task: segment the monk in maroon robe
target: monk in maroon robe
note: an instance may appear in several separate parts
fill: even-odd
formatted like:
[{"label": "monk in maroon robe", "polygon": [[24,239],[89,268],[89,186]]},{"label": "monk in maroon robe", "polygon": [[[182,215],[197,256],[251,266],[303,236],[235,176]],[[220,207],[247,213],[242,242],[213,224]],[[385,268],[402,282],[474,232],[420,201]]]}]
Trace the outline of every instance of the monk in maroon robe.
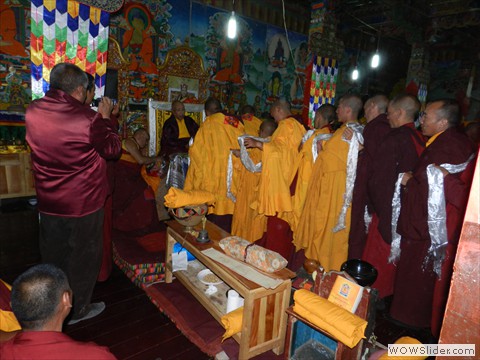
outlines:
[{"label": "monk in maroon robe", "polygon": [[[160,155],[168,156],[175,153],[188,153],[190,139],[195,136],[199,128],[199,126],[193,118],[185,115],[185,105],[180,101],[176,100],[172,102],[172,114],[165,122],[162,129],[162,133]],[[180,130],[180,126],[184,128]]]},{"label": "monk in maroon robe", "polygon": [[415,129],[414,120],[416,114],[420,108],[420,103],[416,97],[409,95],[400,95],[390,102],[388,108],[388,119],[393,130],[386,135],[383,141],[378,148],[371,166],[371,173],[368,183],[368,195],[372,212],[372,220],[369,229],[362,259],[372,264],[378,271],[377,281],[371,286],[378,290],[380,299],[393,294],[393,285],[396,267],[388,261],[392,239],[392,200],[397,180],[400,173],[411,171],[416,164],[420,155],[424,149],[425,143],[422,134]]},{"label": "monk in maroon robe", "polygon": [[371,165],[375,157],[376,152],[379,145],[383,139],[391,130],[387,117],[386,112],[388,104],[388,98],[383,95],[375,95],[366,101],[364,105],[364,110],[367,123],[363,131],[364,143],[364,148],[359,154],[357,166],[357,171],[352,199],[351,222],[349,237],[348,259],[361,257],[365,243],[366,237],[365,208],[368,202],[367,191],[367,184],[369,176],[371,173]]},{"label": "monk in maroon robe", "polygon": [[[402,179],[403,190],[400,214],[396,231],[402,236],[400,257],[397,268],[393,299],[390,311],[392,318],[410,326],[422,328],[432,327],[432,334],[438,336],[447,298],[453,263],[469,192],[474,163],[471,159],[475,151],[474,145],[457,127],[459,120],[459,105],[451,100],[440,100],[428,104],[425,113],[421,119],[422,133],[429,138],[426,147],[412,173],[406,173]],[[438,221],[431,222],[429,230],[428,215],[429,188],[426,167],[433,163],[444,175],[444,196],[446,208],[446,229],[447,240],[443,259],[428,249],[433,245],[439,240],[431,237],[429,232]],[[457,165],[469,164],[463,171],[448,173],[446,164]],[[440,261],[441,267],[440,272],[436,266]]]}]

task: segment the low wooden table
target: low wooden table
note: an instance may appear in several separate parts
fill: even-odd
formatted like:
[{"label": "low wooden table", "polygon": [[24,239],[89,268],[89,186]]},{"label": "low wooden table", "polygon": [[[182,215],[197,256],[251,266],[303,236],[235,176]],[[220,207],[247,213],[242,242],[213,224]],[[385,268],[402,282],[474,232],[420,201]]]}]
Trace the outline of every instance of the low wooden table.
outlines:
[{"label": "low wooden table", "polygon": [[[201,251],[213,247],[223,252],[218,244],[220,240],[231,235],[212,223],[207,221],[206,226],[211,241],[206,244],[201,244],[196,241],[195,237],[185,232],[185,228],[174,220],[167,222],[166,257],[166,269],[165,278],[167,283],[172,282],[172,251],[175,241],[179,243],[193,255],[200,262],[218,276],[231,288],[235,289],[244,299],[242,331],[232,337],[239,343],[239,359],[247,359],[272,349],[275,354],[283,354],[286,330],[287,316],[285,311],[289,304],[291,292],[291,278],[296,275],[288,269],[275,273],[275,277],[284,280],[276,289],[266,289],[234,272],[228,268],[204,255]],[[193,281],[189,270],[175,272],[175,276],[213,316],[219,323],[225,312],[225,305],[220,305],[205,293],[206,286],[199,286],[198,282]],[[195,229],[200,230],[200,225]]]}]

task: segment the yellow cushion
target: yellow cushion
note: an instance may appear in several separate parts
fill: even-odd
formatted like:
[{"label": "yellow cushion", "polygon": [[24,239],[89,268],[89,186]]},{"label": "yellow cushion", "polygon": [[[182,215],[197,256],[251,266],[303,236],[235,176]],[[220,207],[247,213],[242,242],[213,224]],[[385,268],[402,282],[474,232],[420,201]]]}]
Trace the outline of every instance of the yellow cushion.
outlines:
[{"label": "yellow cushion", "polygon": [[[388,356],[388,352],[387,352],[378,359],[381,360],[422,360],[427,358],[427,356]],[[420,341],[414,338],[406,336],[400,338],[395,341],[395,344],[422,344]]]},{"label": "yellow cushion", "polygon": [[243,315],[243,306],[237,309],[226,314],[221,318],[221,322],[223,326],[226,330],[225,334],[223,335],[222,342],[228,338],[232,336],[241,331],[242,327]]},{"label": "yellow cushion", "polygon": [[195,190],[186,191],[172,187],[168,191],[164,198],[165,200],[165,206],[171,208],[177,208],[189,205],[211,204],[215,202],[215,195],[207,191]]},{"label": "yellow cushion", "polygon": [[294,293],[294,299],[295,303],[293,308],[294,312],[298,314],[319,328],[329,333],[339,341],[351,348],[357,345],[362,338],[365,338],[364,333],[367,325],[367,321],[355,315],[322,297],[302,288]]}]

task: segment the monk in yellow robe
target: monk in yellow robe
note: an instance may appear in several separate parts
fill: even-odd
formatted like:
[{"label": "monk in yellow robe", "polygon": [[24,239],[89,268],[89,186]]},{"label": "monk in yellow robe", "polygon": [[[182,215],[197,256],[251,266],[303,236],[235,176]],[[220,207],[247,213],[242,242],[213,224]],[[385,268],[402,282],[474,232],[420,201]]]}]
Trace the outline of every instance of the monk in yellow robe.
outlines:
[{"label": "monk in yellow robe", "polygon": [[[314,130],[309,130],[303,139],[305,141],[301,144],[298,159],[298,168],[296,185],[293,199],[294,215],[292,226],[292,230],[295,231],[303,209],[307,195],[307,189],[312,173],[313,164],[315,163],[313,148],[314,142],[318,135],[330,135],[333,131],[331,125],[336,119],[335,107],[330,104],[324,104],[316,111],[314,121]],[[327,140],[327,136],[323,136],[325,141]]]},{"label": "monk in yellow robe", "polygon": [[10,305],[11,291],[11,286],[2,280],[0,278],[0,342],[9,340],[11,338],[21,329],[21,327],[12,310]]},{"label": "monk in yellow robe", "polygon": [[[338,119],[343,124],[333,135],[331,139],[324,142],[313,167],[311,179],[308,188],[304,208],[294,235],[294,243],[297,249],[304,249],[306,258],[316,260],[326,271],[339,270],[343,262],[347,260],[348,252],[348,239],[350,224],[350,205],[341,217],[342,211],[345,205],[344,199],[347,189],[347,167],[349,150],[352,143],[345,139],[344,133],[350,131],[349,124],[357,124],[357,118],[362,106],[362,99],[356,95],[348,94],[341,99],[337,111]],[[343,228],[339,230],[338,226],[340,217],[343,221]],[[356,166],[356,161],[352,166]]]},{"label": "monk in yellow robe", "polygon": [[[244,126],[236,117],[224,114],[219,101],[214,98],[208,98],[205,104],[206,119],[201,125],[189,150],[190,164],[185,181],[184,190],[203,190],[208,191],[216,195],[216,201],[213,207],[210,207],[208,219],[230,233],[231,227],[231,220],[234,208],[234,202],[227,195],[227,174],[229,154],[231,149],[239,149],[238,137],[244,134]],[[233,177],[232,192],[236,192],[236,182],[237,170]],[[241,164],[239,159],[235,158],[235,169],[240,169]]]},{"label": "monk in yellow robe", "polygon": [[[262,214],[258,214],[257,208],[259,184],[261,176],[261,172],[250,172],[247,168],[243,167],[240,172],[239,178],[239,182],[233,216],[232,225],[232,234],[243,238],[251,242],[253,242],[261,238],[266,230],[267,218]],[[260,124],[259,137],[264,138],[271,137],[278,125],[274,121],[266,120]],[[262,152],[259,148],[254,148],[249,151],[250,158],[255,165],[262,161]],[[239,157],[239,152],[237,149],[234,154]]]},{"label": "monk in yellow robe", "polygon": [[288,261],[293,252],[292,237],[290,226],[290,222],[293,218],[293,207],[290,186],[296,173],[295,165],[298,154],[298,149],[305,131],[304,127],[291,115],[290,104],[284,100],[277,100],[272,106],[270,112],[272,116],[278,124],[278,128],[274,133],[270,142],[265,143],[249,138],[245,139],[244,143],[247,148],[258,148],[263,150],[262,159],[262,170],[259,188],[257,212],[268,217],[267,222],[267,231],[260,244],[265,247],[281,254]]},{"label": "monk in yellow robe", "polygon": [[250,105],[246,105],[242,107],[241,112],[242,122],[244,126],[245,132],[245,133],[249,135],[256,136],[259,134],[260,125],[262,124],[262,120],[261,120],[254,115],[255,113],[255,108]]}]

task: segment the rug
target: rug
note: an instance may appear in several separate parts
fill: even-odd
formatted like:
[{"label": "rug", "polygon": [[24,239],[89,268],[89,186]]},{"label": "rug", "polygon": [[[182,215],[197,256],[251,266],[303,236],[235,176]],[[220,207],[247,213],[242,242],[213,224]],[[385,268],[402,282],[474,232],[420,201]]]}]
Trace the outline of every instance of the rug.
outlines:
[{"label": "rug", "polygon": [[128,278],[138,286],[142,288],[149,284],[164,280],[165,264],[164,265],[165,251],[165,231],[161,231],[139,236],[133,236],[117,231],[112,234],[113,244],[113,258],[115,263],[125,274]]},{"label": "rug", "polygon": [[[225,330],[179,281],[175,280],[170,284],[160,283],[149,286],[144,289],[147,295],[156,306],[171,319],[171,320],[182,333],[203,352],[211,356],[214,356],[222,351],[226,353],[231,360],[237,360],[239,351],[238,343],[232,338],[225,340],[222,344],[221,340]],[[284,358],[283,354],[279,356],[274,354],[272,351],[268,351],[251,359],[260,360],[279,360]]]}]

